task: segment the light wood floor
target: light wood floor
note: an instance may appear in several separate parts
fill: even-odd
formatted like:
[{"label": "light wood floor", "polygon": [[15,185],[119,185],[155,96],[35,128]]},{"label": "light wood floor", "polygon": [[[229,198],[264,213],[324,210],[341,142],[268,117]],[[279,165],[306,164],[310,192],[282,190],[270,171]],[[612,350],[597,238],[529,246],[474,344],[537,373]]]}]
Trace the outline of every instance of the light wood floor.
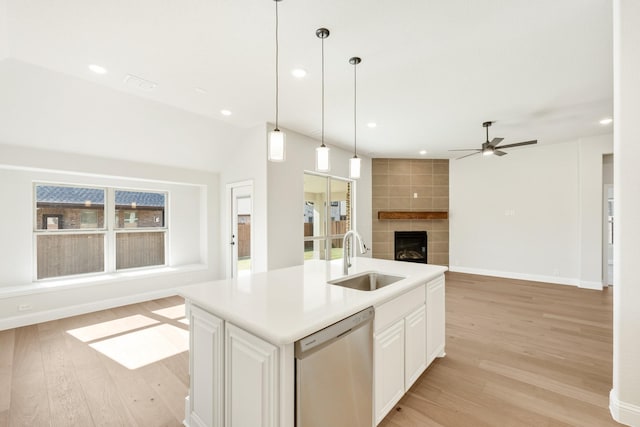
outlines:
[{"label": "light wood floor", "polygon": [[184,322],[184,300],[178,297],[147,302],[0,332],[0,426],[83,426],[181,426],[184,414],[184,398],[188,393],[188,327]]},{"label": "light wood floor", "polygon": [[564,286],[447,272],[446,291],[446,357],[436,360],[378,427],[439,426],[595,426],[602,427],[619,425],[610,418],[608,407],[608,399],[612,378],[612,290],[594,291]]},{"label": "light wood floor", "polygon": [[[447,357],[436,360],[379,427],[456,426],[472,427],[493,426],[614,426],[608,411],[608,394],[611,387],[612,354],[612,293],[584,290],[566,286],[447,273]],[[186,325],[180,321],[181,298],[173,297],[0,332],[0,426],[177,426],[181,424],[188,385],[188,354],[182,348]],[[129,359],[114,361],[109,355],[130,355]]]}]

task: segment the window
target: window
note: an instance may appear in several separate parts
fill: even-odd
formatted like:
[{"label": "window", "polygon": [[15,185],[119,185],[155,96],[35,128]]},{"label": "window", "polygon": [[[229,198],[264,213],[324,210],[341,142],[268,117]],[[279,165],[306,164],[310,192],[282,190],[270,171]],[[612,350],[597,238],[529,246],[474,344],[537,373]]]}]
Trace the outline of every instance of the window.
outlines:
[{"label": "window", "polygon": [[304,205],[303,209],[304,221],[304,259],[334,259],[343,257],[343,250],[342,246],[344,234],[351,228],[352,212],[352,193],[353,181],[344,179],[311,174],[304,174]]},{"label": "window", "polygon": [[[36,248],[36,279],[42,279],[82,274],[106,272],[130,268],[165,265],[165,246],[167,229],[165,225],[167,193],[59,185],[35,184],[34,240]],[[105,218],[114,218],[113,222],[105,221]]]},{"label": "window", "polygon": [[98,216],[96,210],[86,210],[81,213],[81,221],[80,228],[98,228]]},{"label": "window", "polygon": [[115,190],[115,205],[116,263],[116,270],[122,269],[158,265],[165,265],[165,215],[166,195],[162,193]]}]

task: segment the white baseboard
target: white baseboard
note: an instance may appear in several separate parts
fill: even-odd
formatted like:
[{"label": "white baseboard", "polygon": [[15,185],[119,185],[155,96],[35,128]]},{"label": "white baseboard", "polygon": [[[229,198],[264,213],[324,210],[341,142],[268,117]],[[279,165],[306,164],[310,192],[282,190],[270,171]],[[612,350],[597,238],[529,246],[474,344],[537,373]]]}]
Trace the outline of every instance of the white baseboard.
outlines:
[{"label": "white baseboard", "polygon": [[150,292],[109,299],[56,309],[36,312],[0,319],[0,331],[59,319],[125,305],[137,303],[154,299],[177,295],[176,289],[169,288]]},{"label": "white baseboard", "polygon": [[185,400],[185,417],[183,421],[183,425],[186,427],[190,427],[190,397],[186,395]]},{"label": "white baseboard", "polygon": [[610,401],[609,408],[613,419],[622,424],[633,426],[640,426],[640,406],[620,401],[612,389],[610,393]]},{"label": "white baseboard", "polygon": [[453,272],[457,272],[481,275],[522,280],[542,282],[565,285],[580,286],[580,281],[575,278],[570,278],[555,276],[536,275],[512,272],[471,268],[451,265],[450,264],[449,270]]},{"label": "white baseboard", "polygon": [[598,290],[603,290],[603,284],[602,282],[588,281],[580,281],[578,286],[581,288],[587,289]]}]

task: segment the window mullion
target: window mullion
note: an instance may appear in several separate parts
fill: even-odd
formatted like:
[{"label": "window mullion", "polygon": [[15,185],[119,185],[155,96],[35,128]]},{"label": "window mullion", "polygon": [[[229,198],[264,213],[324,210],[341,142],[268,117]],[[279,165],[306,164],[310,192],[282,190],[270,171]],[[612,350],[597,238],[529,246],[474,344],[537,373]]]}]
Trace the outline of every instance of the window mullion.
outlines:
[{"label": "window mullion", "polygon": [[105,224],[106,228],[105,249],[105,262],[106,272],[116,272],[116,253],[115,220],[115,192],[114,188],[107,188],[107,197],[105,209]]}]

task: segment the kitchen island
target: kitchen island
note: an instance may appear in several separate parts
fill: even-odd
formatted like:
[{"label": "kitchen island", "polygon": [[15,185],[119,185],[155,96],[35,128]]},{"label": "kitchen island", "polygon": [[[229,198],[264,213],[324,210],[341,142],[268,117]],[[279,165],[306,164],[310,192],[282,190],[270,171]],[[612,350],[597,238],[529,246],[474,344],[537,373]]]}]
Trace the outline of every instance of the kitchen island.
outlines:
[{"label": "kitchen island", "polygon": [[343,275],[341,260],[308,262],[304,265],[231,279],[201,283],[180,288],[179,293],[186,299],[190,330],[190,367],[191,387],[185,410],[185,426],[255,426],[294,427],[295,373],[294,342],[370,306],[375,308],[374,333],[374,400],[375,424],[379,422],[427,367],[435,357],[444,356],[444,273],[447,267],[355,257],[349,275],[373,271],[405,277],[400,281],[373,291],[360,291],[326,283]]}]

